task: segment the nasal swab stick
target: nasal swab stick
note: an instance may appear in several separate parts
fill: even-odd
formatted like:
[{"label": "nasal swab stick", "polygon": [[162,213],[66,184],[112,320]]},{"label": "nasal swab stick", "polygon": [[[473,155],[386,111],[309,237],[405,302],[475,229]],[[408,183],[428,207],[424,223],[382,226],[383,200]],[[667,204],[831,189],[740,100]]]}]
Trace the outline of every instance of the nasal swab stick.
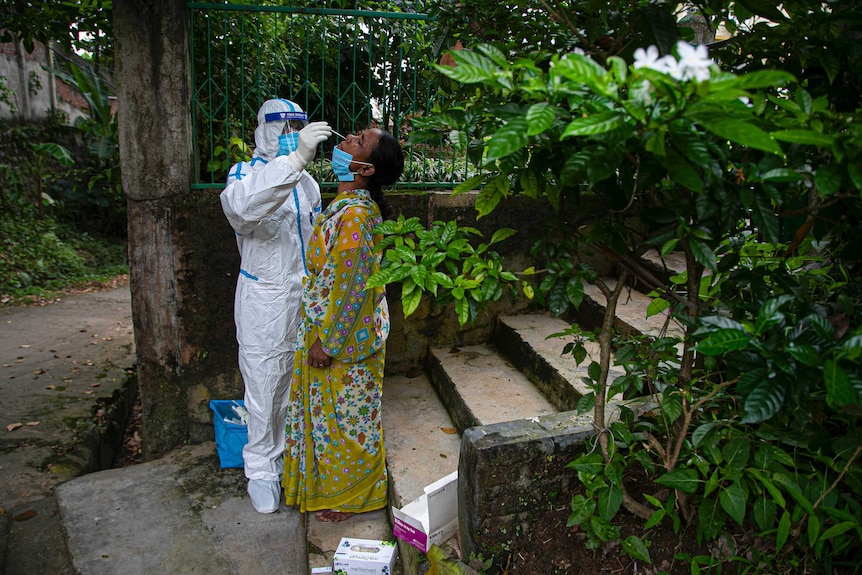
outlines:
[{"label": "nasal swab stick", "polygon": [[332,133],[342,138],[342,139],[346,139],[347,138],[334,130],[332,130]]}]

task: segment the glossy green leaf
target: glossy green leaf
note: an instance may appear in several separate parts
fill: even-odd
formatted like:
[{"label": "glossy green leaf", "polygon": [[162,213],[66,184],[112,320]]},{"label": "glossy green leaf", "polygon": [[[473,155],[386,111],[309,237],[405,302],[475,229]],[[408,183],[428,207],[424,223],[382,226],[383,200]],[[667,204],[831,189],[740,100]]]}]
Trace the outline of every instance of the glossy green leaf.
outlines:
[{"label": "glossy green leaf", "polygon": [[653,297],[648,305],[646,312],[646,317],[648,318],[661,313],[668,309],[670,307],[670,303],[666,300],[660,297]]},{"label": "glossy green leaf", "polygon": [[712,271],[717,271],[717,266],[715,254],[708,244],[696,238],[692,238],[689,242],[690,248],[696,260],[703,266]]},{"label": "glossy green leaf", "polygon": [[601,517],[609,521],[614,517],[622,504],[623,497],[622,488],[618,485],[611,485],[599,490],[597,500],[597,511]]},{"label": "glossy green leaf", "polygon": [[796,144],[804,144],[822,147],[830,147],[834,145],[834,137],[809,130],[781,130],[771,133],[776,140]]},{"label": "glossy green leaf", "polygon": [[787,541],[790,532],[791,524],[790,516],[789,512],[785,511],[780,519],[775,538],[775,548],[776,552],[780,551],[784,546]]},{"label": "glossy green leaf", "polygon": [[492,180],[485,185],[476,197],[475,206],[477,211],[478,217],[486,216],[494,210],[502,199],[508,196],[509,188],[509,182],[507,178],[498,177]]},{"label": "glossy green leaf", "polygon": [[469,302],[465,299],[457,299],[455,303],[455,308],[459,323],[459,325],[464,325],[468,322],[469,318]]},{"label": "glossy green leaf", "polygon": [[556,62],[552,70],[552,76],[560,75],[576,84],[584,84],[595,85],[599,78],[606,72],[591,59],[583,55],[574,53],[570,53]]},{"label": "glossy green leaf", "polygon": [[493,160],[498,159],[513,153],[525,147],[528,143],[527,124],[526,118],[522,117],[516,117],[511,119],[503,126],[492,135],[487,145],[487,156],[488,160]]},{"label": "glossy green leaf", "polygon": [[784,386],[779,382],[774,379],[762,379],[751,391],[745,399],[743,405],[743,409],[741,423],[758,423],[767,420],[776,414],[780,409],[784,402]]},{"label": "glossy green leaf", "polygon": [[714,539],[722,531],[727,516],[720,504],[715,498],[706,498],[700,504],[698,508],[697,521],[699,530],[703,533],[705,538],[710,539]]},{"label": "glossy green leaf", "polygon": [[753,198],[753,204],[750,206],[752,210],[752,218],[757,225],[759,230],[766,240],[772,243],[777,243],[779,240],[779,228],[778,217],[773,207],[770,199],[766,194],[761,191],[755,191]]},{"label": "glossy green leaf", "polygon": [[773,501],[763,496],[759,496],[752,504],[752,515],[755,522],[761,531],[765,531],[772,528],[774,525],[777,514],[777,507]]},{"label": "glossy green leaf", "polygon": [[814,346],[808,345],[799,345],[792,343],[787,346],[786,350],[795,360],[808,366],[814,367],[821,365],[820,355],[818,351]]},{"label": "glossy green leaf", "polygon": [[860,398],[843,368],[836,362],[832,359],[828,359],[824,362],[823,369],[823,378],[827,393],[827,401],[831,407],[840,407],[860,404]]},{"label": "glossy green leaf", "polygon": [[545,102],[534,104],[528,109],[526,116],[526,121],[528,125],[528,136],[533,136],[541,133],[550,128],[553,123],[556,113],[556,107]]},{"label": "glossy green leaf", "polygon": [[581,495],[577,495],[573,497],[571,504],[572,512],[568,518],[566,526],[569,527],[579,525],[593,515],[596,505],[594,500],[585,498]]},{"label": "glossy green leaf", "polygon": [[792,182],[801,181],[803,178],[802,174],[796,171],[784,168],[776,168],[763,173],[760,177],[761,181],[772,182]]},{"label": "glossy green leaf", "polygon": [[833,195],[841,188],[841,178],[837,167],[825,165],[817,169],[814,178],[815,187],[823,195]]},{"label": "glossy green leaf", "polygon": [[519,180],[523,193],[529,197],[534,199],[538,198],[540,189],[539,186],[539,181],[535,171],[529,169],[521,171]]},{"label": "glossy green leaf", "polygon": [[750,440],[741,438],[736,438],[727,442],[722,449],[722,454],[726,463],[735,469],[742,470],[746,468],[750,457]]},{"label": "glossy green leaf", "polygon": [[424,289],[429,276],[429,270],[425,267],[421,265],[416,265],[411,270],[411,277],[417,286]]},{"label": "glossy green leaf", "polygon": [[647,545],[638,537],[634,535],[630,535],[623,540],[621,544],[623,551],[633,558],[644,562],[650,565],[651,561]]},{"label": "glossy green leaf", "polygon": [[595,476],[600,475],[604,470],[605,465],[601,454],[595,453],[583,455],[565,465],[568,468],[574,469],[580,472]]},{"label": "glossy green leaf", "polygon": [[487,70],[476,66],[465,63],[460,63],[454,67],[439,65],[434,65],[435,69],[445,76],[451,79],[464,84],[471,84],[488,82],[493,79],[493,74]]},{"label": "glossy green leaf", "polygon": [[771,138],[769,134],[751,123],[738,120],[733,120],[723,117],[721,119],[708,117],[699,117],[695,119],[708,130],[717,136],[738,144],[783,156],[780,146]]},{"label": "glossy green leaf", "polygon": [[455,186],[453,190],[453,196],[458,194],[475,190],[479,188],[484,179],[484,175],[477,175],[471,177]]},{"label": "glossy green leaf", "polygon": [[665,393],[661,400],[661,409],[670,424],[674,422],[683,414],[683,407],[680,395],[679,393]]},{"label": "glossy green leaf", "polygon": [[665,155],[657,158],[667,171],[671,179],[680,185],[700,194],[703,190],[703,178],[692,165],[689,161],[679,154],[672,148],[667,148]]},{"label": "glossy green leaf", "polygon": [[833,525],[822,534],[819,539],[821,541],[827,541],[832,538],[842,534],[852,529],[857,528],[858,523],[847,521]]},{"label": "glossy green leaf", "polygon": [[603,134],[619,128],[625,125],[625,117],[616,112],[608,111],[592,114],[586,117],[578,118],[568,124],[560,138],[562,140],[572,136],[588,136],[592,135]]},{"label": "glossy green leaf", "polygon": [[566,294],[570,304],[576,309],[579,309],[584,297],[584,288],[582,282],[577,278],[570,278],[566,285]]},{"label": "glossy green leaf", "polygon": [[421,301],[422,295],[422,290],[417,289],[406,295],[402,294],[402,304],[404,317],[410,316],[418,307]]},{"label": "glossy green leaf", "polygon": [[782,473],[777,473],[773,475],[773,482],[785,491],[790,494],[797,503],[809,514],[814,514],[815,512],[812,504],[804,494],[797,483],[790,475]]},{"label": "glossy green leaf", "polygon": [[692,446],[696,448],[700,446],[702,441],[714,430],[718,428],[718,422],[713,421],[697,426],[692,433]]},{"label": "glossy green leaf", "polygon": [[696,349],[697,351],[706,355],[718,355],[732,351],[744,349],[748,344],[751,338],[745,331],[734,329],[721,329],[711,333],[703,340],[697,344]]},{"label": "glossy green leaf", "polygon": [[747,500],[744,490],[740,487],[738,483],[734,483],[719,492],[719,502],[726,513],[741,526],[745,517]]},{"label": "glossy green leaf", "polygon": [[822,527],[822,525],[819,519],[816,515],[808,516],[807,525],[807,529],[808,543],[811,547],[816,543],[819,537]]},{"label": "glossy green leaf", "polygon": [[690,494],[696,492],[701,482],[698,478],[697,472],[692,469],[685,468],[683,469],[676,469],[657,478],[656,482],[667,487],[685,492]]},{"label": "glossy green leaf", "polygon": [[660,508],[651,514],[647,521],[644,525],[644,530],[648,530],[655,526],[659,524],[666,515],[667,512],[663,509]]},{"label": "glossy green leaf", "polygon": [[782,86],[788,83],[795,82],[795,77],[791,74],[783,71],[771,70],[762,70],[760,71],[755,71],[736,76],[734,84],[738,87],[745,89],[753,89],[777,86]]},{"label": "glossy green leaf", "polygon": [[489,243],[489,246],[504,240],[516,234],[517,232],[516,230],[509,228],[500,228],[495,230]]}]

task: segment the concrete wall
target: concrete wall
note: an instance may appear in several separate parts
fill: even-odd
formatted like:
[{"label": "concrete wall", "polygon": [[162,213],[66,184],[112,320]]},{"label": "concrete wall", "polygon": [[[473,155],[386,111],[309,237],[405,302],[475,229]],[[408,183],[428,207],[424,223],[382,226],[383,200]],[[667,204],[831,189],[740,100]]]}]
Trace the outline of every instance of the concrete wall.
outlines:
[{"label": "concrete wall", "polygon": [[11,119],[33,120],[46,118],[55,110],[67,115],[70,126],[79,117],[85,116],[87,112],[87,102],[74,85],[69,85],[45,69],[53,67],[55,57],[46,45],[36,41],[33,52],[28,54],[21,43],[0,43],[0,76],[5,76],[5,85],[15,93],[12,99],[16,109],[12,109],[6,103],[0,102],[0,118]]},{"label": "concrete wall", "polygon": [[[166,304],[165,313],[171,313],[182,334],[182,344],[174,360],[178,387],[170,394],[161,394],[164,413],[154,411],[150,416],[178,418],[188,440],[195,442],[211,439],[213,432],[208,404],[210,399],[242,398],[243,386],[237,363],[237,348],[233,318],[233,297],[239,263],[234,234],[222,213],[217,190],[186,193],[183,202],[165,199],[158,202],[161,223],[154,230],[155,220],[149,215],[147,227],[133,233],[155,238],[170,232],[178,252],[172,262],[176,279],[171,288],[180,302]],[[392,323],[387,348],[386,373],[401,373],[424,368],[429,346],[464,345],[487,341],[493,329],[496,315],[527,310],[533,304],[523,296],[507,296],[488,307],[475,324],[459,326],[453,305],[440,306],[425,297],[417,310],[406,319],[403,315],[398,284],[387,289]],[[480,229],[487,241],[498,227],[507,226],[519,231],[515,236],[494,246],[513,270],[524,270],[528,250],[534,238],[547,229],[549,209],[546,205],[524,197],[506,199],[494,214],[477,220],[473,205],[475,194],[462,194],[389,191],[387,195],[395,210],[407,217],[417,216],[427,226],[431,220],[454,221]],[[153,336],[140,333],[139,340]],[[177,404],[169,410],[164,402]],[[166,315],[158,324],[169,321]],[[139,362],[148,362],[143,355]]]},{"label": "concrete wall", "polygon": [[[575,410],[541,417],[540,421],[522,420],[469,428],[462,435],[458,474],[459,537],[462,557],[479,556],[499,562],[507,556],[509,544],[515,540],[531,540],[535,527],[545,521],[548,503],[555,501],[558,494],[566,492],[571,482],[577,481],[577,475],[565,466],[586,451],[588,439],[595,434],[591,414],[578,415]],[[650,396],[621,402],[611,402],[608,411],[608,423],[616,421],[621,417],[619,407],[622,402],[637,417],[657,406]],[[569,505],[569,501],[559,501],[558,505]]]}]

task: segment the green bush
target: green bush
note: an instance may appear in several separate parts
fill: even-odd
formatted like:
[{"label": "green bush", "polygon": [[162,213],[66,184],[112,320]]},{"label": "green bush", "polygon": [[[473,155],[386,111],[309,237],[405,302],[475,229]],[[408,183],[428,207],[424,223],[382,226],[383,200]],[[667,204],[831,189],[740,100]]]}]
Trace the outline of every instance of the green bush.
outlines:
[{"label": "green bush", "polygon": [[128,273],[126,243],[109,243],[59,224],[50,219],[42,220],[26,217],[11,217],[5,214],[0,220],[0,297],[6,303],[13,303],[31,296],[44,297],[52,292],[66,290],[82,284],[104,281],[119,274]]}]

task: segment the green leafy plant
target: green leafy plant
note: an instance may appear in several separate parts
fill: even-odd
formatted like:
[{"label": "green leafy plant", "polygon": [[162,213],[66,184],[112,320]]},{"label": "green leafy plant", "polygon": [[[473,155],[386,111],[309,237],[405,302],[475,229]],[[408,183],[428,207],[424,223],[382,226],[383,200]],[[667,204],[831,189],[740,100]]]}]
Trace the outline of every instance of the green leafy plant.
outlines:
[{"label": "green leafy plant", "polygon": [[[597,60],[579,52],[515,59],[491,44],[451,53],[456,66],[439,66],[440,74],[471,88],[448,109],[419,123],[424,133],[447,132],[454,147],[462,147],[478,171],[463,187],[480,189],[475,206],[480,218],[515,193],[546,200],[557,209],[575,205],[582,219],[536,248],[553,263],[539,274],[539,296],[556,314],[581,305],[585,282],[594,284],[606,301],[605,315],[595,334],[601,356],[590,365],[591,402],[597,433],[592,453],[572,462],[587,492],[574,501],[570,523],[582,526],[592,547],[618,537],[611,520],[622,507],[645,520],[645,525],[695,523],[700,540],[714,540],[730,525],[766,536],[787,564],[815,561],[825,565],[856,562],[860,517],[857,418],[862,406],[859,322],[854,306],[860,289],[850,271],[859,261],[847,248],[854,244],[861,183],[860,131],[822,96],[816,98],[784,71],[763,70],[734,74],[721,71],[703,49],[680,42],[671,54],[654,47],[636,51],[633,65],[612,54]],[[666,312],[681,330],[656,339],[623,337],[613,330],[616,305],[630,276],[650,286],[656,298],[650,313]],[[605,406],[612,397],[632,388],[656,395],[656,414],[619,426],[606,423]],[[667,284],[644,272],[638,258],[649,249],[682,254],[687,268]],[[631,466],[641,466],[653,476],[656,490],[671,489],[671,507],[649,492],[633,498],[622,478]],[[392,263],[410,263],[414,286],[401,296],[414,308],[425,283],[417,245],[405,242]],[[616,263],[615,282],[598,276],[589,261],[597,255]],[[608,381],[613,353],[627,371],[621,383]],[[644,561],[646,542],[631,540],[623,549]],[[450,294],[468,308],[467,291]],[[582,346],[575,344],[567,351],[583,360]],[[394,282],[409,276],[403,272],[386,278]]]},{"label": "green leafy plant", "polygon": [[[488,248],[514,234],[514,230],[503,228],[497,230],[489,242],[474,247],[470,242],[470,237],[481,237],[482,233],[474,228],[459,227],[453,222],[434,222],[427,231],[415,217],[406,219],[400,215],[396,221],[387,221],[378,226],[378,231],[386,236],[377,249],[385,252],[381,269],[368,280],[369,287],[401,282],[401,300],[406,318],[416,310],[424,293],[435,295],[437,303],[446,304],[454,301],[455,310],[461,325],[473,320],[488,302],[499,300],[506,288],[513,290],[519,279],[514,273],[504,268],[501,256]],[[529,292],[528,284],[524,284],[525,289]]]}]

